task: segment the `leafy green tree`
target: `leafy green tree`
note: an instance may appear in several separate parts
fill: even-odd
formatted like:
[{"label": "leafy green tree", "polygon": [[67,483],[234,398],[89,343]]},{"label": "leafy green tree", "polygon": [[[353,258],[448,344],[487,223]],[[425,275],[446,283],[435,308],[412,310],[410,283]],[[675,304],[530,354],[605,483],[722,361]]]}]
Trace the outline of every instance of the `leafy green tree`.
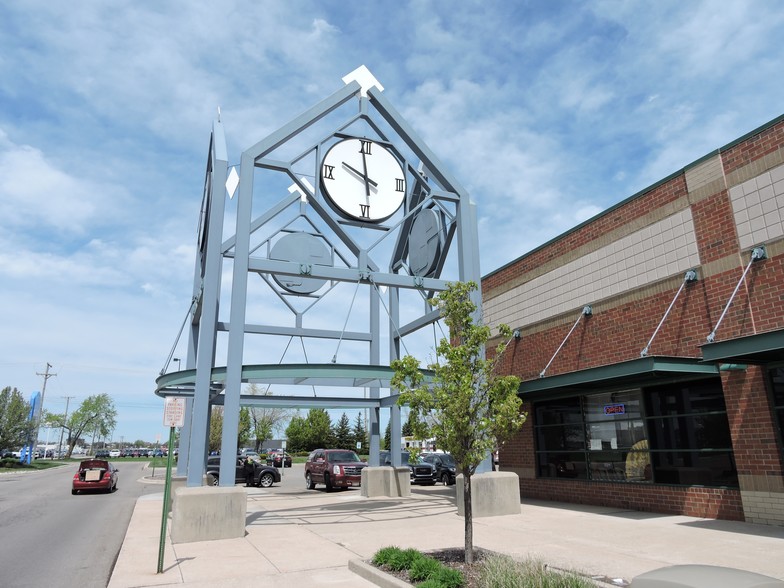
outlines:
[{"label": "leafy green tree", "polygon": [[355,447],[350,421],[345,411],[332,429],[332,433],[334,440],[335,447],[346,449],[354,449]]},{"label": "leafy green tree", "polygon": [[211,411],[208,444],[209,452],[216,452],[220,450],[222,443],[223,411],[223,406],[213,406]]},{"label": "leafy green tree", "polygon": [[0,449],[17,449],[27,441],[34,428],[34,422],[28,420],[30,405],[16,388],[6,387],[0,391]]},{"label": "leafy green tree", "polygon": [[385,432],[382,443],[382,450],[391,450],[391,422],[388,422],[386,427]]},{"label": "leafy green tree", "polygon": [[251,438],[251,417],[250,410],[246,407],[242,407],[239,414],[238,433],[238,442],[237,446],[240,448],[247,446]]},{"label": "leafy green tree", "polygon": [[499,326],[500,336],[504,342],[498,345],[492,358],[486,359],[484,351],[491,334],[489,327],[474,323],[473,316],[477,308],[470,295],[477,287],[474,282],[448,284],[448,289],[428,302],[438,309],[450,332],[451,339],[442,338],[437,347],[437,361],[427,367],[433,371],[432,381],[427,382],[416,358],[409,356],[393,361],[391,365],[395,372],[391,386],[400,391],[399,405],[409,405],[414,436],[423,439],[435,437],[437,446],[452,454],[463,477],[463,501],[465,517],[465,562],[473,563],[473,544],[471,478],[479,465],[492,451],[519,430],[528,416],[520,410],[521,402],[517,395],[519,380],[516,376],[501,376],[496,373],[496,366],[512,334],[507,325]]},{"label": "leafy green tree", "polygon": [[306,419],[297,413],[291,418],[288,426],[285,431],[287,439],[288,450],[291,452],[308,451],[309,438],[308,425]]},{"label": "leafy green tree", "polygon": [[367,436],[361,413],[358,412],[355,419],[352,431],[352,435],[353,447],[356,447],[356,443],[361,443],[360,447],[357,451],[362,454],[366,454],[368,450]]},{"label": "leafy green tree", "polygon": [[54,426],[64,428],[68,434],[68,446],[66,458],[70,458],[76,444],[80,439],[85,431],[89,433],[95,431],[101,436],[109,436],[116,426],[116,416],[117,412],[112,399],[107,393],[88,396],[75,411],[68,415],[67,421],[64,414],[49,414],[48,419]]},{"label": "leafy green tree", "polygon": [[328,412],[324,409],[318,409],[314,408],[309,410],[307,418],[307,423],[310,430],[310,440],[308,449],[310,450],[322,447],[331,447],[334,443],[334,439],[332,433],[331,421]]},{"label": "leafy green tree", "polygon": [[409,412],[408,418],[401,428],[401,433],[403,437],[407,437],[414,436],[414,425],[412,419],[412,414]]},{"label": "leafy green tree", "polygon": [[292,418],[286,430],[289,451],[308,451],[322,447],[331,447],[334,442],[329,415],[326,410],[313,408],[309,410],[307,417],[303,418],[298,415]]}]

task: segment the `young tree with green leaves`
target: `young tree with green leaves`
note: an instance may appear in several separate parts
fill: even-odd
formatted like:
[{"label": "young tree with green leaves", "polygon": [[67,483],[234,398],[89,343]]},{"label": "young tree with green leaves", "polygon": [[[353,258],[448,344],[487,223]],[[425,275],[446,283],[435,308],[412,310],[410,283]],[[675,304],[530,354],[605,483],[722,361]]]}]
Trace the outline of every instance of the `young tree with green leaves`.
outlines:
[{"label": "young tree with green leaves", "polygon": [[64,414],[50,414],[46,415],[47,420],[55,426],[64,428],[68,434],[68,449],[65,457],[70,458],[76,444],[85,431],[89,433],[94,432],[98,435],[104,437],[110,435],[116,425],[116,416],[117,412],[112,399],[107,393],[88,396],[75,411],[68,415],[67,420]]},{"label": "young tree with green leaves", "polygon": [[499,333],[504,341],[496,347],[494,357],[485,358],[485,346],[491,335],[490,327],[473,323],[477,306],[471,299],[471,293],[478,288],[474,282],[455,282],[428,302],[440,311],[442,318],[448,327],[451,339],[442,338],[437,347],[437,361],[427,366],[433,372],[432,381],[426,381],[418,360],[410,355],[391,363],[395,372],[390,386],[400,392],[398,404],[410,406],[410,420],[414,435],[421,439],[435,437],[437,446],[452,455],[463,478],[463,495],[465,530],[465,562],[473,563],[473,542],[471,480],[479,465],[495,449],[514,434],[524,423],[527,415],[520,410],[521,402],[517,395],[520,378],[496,374],[496,366],[511,337],[511,329],[505,325],[499,326]]},{"label": "young tree with green leaves", "polygon": [[27,442],[28,438],[34,429],[34,422],[28,419],[30,411],[30,405],[16,388],[6,387],[0,391],[0,449],[17,449]]}]

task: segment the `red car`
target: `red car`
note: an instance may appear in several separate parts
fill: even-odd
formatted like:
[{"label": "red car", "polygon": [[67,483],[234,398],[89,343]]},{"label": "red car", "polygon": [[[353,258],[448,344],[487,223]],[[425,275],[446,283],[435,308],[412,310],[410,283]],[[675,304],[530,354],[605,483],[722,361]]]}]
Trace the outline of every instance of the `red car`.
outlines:
[{"label": "red car", "polygon": [[324,483],[328,492],[336,488],[361,487],[361,470],[368,465],[361,460],[353,450],[327,449],[317,449],[310,454],[305,465],[305,480],[307,489],[314,489],[317,483]]},{"label": "red car", "polygon": [[79,491],[86,490],[102,490],[108,492],[112,492],[117,489],[118,477],[118,469],[108,461],[100,459],[90,459],[80,462],[79,468],[72,481],[72,494],[76,495]]},{"label": "red car", "polygon": [[268,453],[266,460],[267,464],[276,467],[292,467],[292,459],[290,455],[286,453],[278,452],[274,452],[272,453]]}]

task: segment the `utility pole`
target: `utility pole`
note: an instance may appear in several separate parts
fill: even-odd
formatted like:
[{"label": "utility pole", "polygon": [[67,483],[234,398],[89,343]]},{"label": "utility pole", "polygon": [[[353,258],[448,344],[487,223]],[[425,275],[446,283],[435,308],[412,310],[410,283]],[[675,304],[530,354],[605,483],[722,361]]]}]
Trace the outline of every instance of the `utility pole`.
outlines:
[{"label": "utility pole", "polygon": [[66,405],[65,414],[63,421],[63,425],[61,429],[60,439],[58,445],[58,457],[59,459],[59,454],[61,450],[64,430],[67,420],[69,404],[70,399],[75,398],[74,396],[65,396],[66,401]]},{"label": "utility pole", "polygon": [[49,369],[53,366],[47,362],[46,365],[45,373],[36,372],[36,375],[43,376],[44,380],[41,395],[41,400],[36,421],[35,434],[33,441],[33,445],[30,452],[34,452],[38,442],[38,435],[43,414],[43,410],[46,386],[49,378],[58,375],[55,373],[50,373]]}]

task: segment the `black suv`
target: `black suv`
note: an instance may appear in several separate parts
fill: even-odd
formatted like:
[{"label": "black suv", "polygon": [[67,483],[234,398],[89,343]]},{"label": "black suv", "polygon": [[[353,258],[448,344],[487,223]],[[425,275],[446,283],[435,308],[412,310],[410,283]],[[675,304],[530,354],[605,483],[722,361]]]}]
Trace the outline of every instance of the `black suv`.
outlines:
[{"label": "black suv", "polygon": [[455,484],[456,476],[456,464],[451,454],[445,453],[429,453],[421,455],[423,460],[435,466],[436,469],[437,479],[445,485],[451,485]]},{"label": "black suv", "polygon": [[[410,484],[434,485],[438,480],[436,469],[434,465],[425,461],[420,458],[414,461],[410,461],[411,457],[407,451],[401,451],[401,460],[402,464],[409,467],[410,471]],[[380,466],[392,466],[391,455],[389,451],[380,451]]]},{"label": "black suv", "polygon": [[[254,485],[266,488],[281,481],[279,469],[254,462],[255,466],[254,477]],[[209,481],[215,486],[219,485],[220,456],[212,456],[207,459],[206,472]],[[244,458],[240,456],[235,458],[235,483],[245,483]]]}]

